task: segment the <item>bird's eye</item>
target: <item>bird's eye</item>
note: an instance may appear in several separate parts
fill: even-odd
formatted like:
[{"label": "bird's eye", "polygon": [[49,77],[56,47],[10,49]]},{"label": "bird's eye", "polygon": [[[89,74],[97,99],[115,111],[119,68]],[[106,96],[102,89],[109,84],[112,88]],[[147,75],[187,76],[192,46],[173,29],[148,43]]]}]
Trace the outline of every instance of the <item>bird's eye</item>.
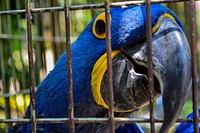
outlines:
[{"label": "bird's eye", "polygon": [[99,14],[94,21],[92,29],[92,31],[95,37],[99,38],[100,39],[105,39],[106,38],[106,34],[105,21],[105,12],[104,12],[100,14]]},{"label": "bird's eye", "polygon": [[96,32],[97,34],[101,34],[105,33],[105,22],[102,20],[98,20],[96,23]]}]

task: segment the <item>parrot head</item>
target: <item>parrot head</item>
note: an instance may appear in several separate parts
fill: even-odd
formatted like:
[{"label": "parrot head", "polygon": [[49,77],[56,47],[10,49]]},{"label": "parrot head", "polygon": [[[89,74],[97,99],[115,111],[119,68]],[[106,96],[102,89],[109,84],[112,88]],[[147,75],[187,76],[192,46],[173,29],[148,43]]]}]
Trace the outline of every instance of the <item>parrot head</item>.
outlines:
[{"label": "parrot head", "polygon": [[[110,16],[111,35],[113,79],[114,106],[115,116],[124,116],[128,117],[133,112],[148,104],[150,95],[148,89],[147,41],[146,40],[146,10],[145,6],[132,6],[128,7],[110,8]],[[161,95],[163,99],[164,117],[164,121],[160,131],[162,133],[167,132],[177,119],[182,108],[191,85],[191,58],[189,46],[181,23],[175,14],[167,8],[161,5],[151,5],[152,44],[152,51],[154,87],[154,95],[156,99]],[[75,117],[104,117],[108,116],[108,81],[107,64],[106,43],[105,12],[100,12],[86,27],[77,39],[71,46],[73,80],[74,114]],[[59,118],[68,117],[68,82],[66,62],[66,53],[64,53],[57,62],[54,69],[50,73],[38,87],[35,96],[35,100],[36,114],[37,118]],[[75,126],[77,132],[109,132],[108,127],[101,123],[97,124],[92,123],[88,124],[79,123]],[[37,130],[57,132],[60,132],[69,130],[69,125],[63,124],[38,124]],[[20,130],[31,131],[30,124],[24,124],[20,129],[16,126]],[[30,107],[28,107],[25,118],[31,118]]]},{"label": "parrot head", "polygon": [[[110,12],[111,14],[111,39],[112,53],[113,81],[114,103],[114,111],[117,113],[129,113],[135,111],[148,104],[150,95],[148,89],[147,45],[146,36],[146,12],[145,6],[133,6],[129,7],[111,8]],[[156,99],[160,96],[163,96],[164,121],[160,132],[167,132],[177,119],[181,111],[191,84],[191,58],[189,46],[181,23],[175,14],[167,8],[160,5],[151,5],[152,37],[152,51],[154,86],[154,95]],[[100,12],[89,24],[77,40],[74,45],[77,49],[81,48],[84,53],[84,61],[90,62],[91,76],[91,85],[92,95],[96,104],[104,108],[108,109],[109,100],[108,91],[107,57],[106,52],[106,40],[105,17],[105,12]]]}]

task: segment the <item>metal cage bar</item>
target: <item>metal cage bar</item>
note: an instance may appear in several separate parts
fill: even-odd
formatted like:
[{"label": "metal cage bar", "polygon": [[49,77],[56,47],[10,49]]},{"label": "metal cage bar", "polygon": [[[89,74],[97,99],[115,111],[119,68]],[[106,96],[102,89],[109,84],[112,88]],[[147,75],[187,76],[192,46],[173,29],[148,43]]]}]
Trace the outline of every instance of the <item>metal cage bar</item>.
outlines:
[{"label": "metal cage bar", "polygon": [[31,116],[32,132],[35,133],[36,133],[36,118],[35,105],[34,92],[35,94],[34,81],[34,74],[33,61],[33,57],[32,40],[32,21],[31,23],[32,16],[30,10],[30,0],[26,0],[25,2],[26,10],[26,18],[27,30],[28,52],[29,69],[29,73],[30,87],[30,100]]},{"label": "metal cage bar", "polygon": [[69,122],[70,132],[73,133],[75,132],[74,126],[75,128],[74,119],[74,111],[73,94],[73,85],[72,68],[71,51],[70,46],[71,42],[70,37],[70,18],[69,14],[70,16],[69,9],[69,0],[65,0],[65,6],[64,4],[65,10],[65,16],[66,38],[66,46],[67,62],[68,78],[68,103],[69,109],[68,107],[69,111],[68,109],[69,113],[68,111]]},{"label": "metal cage bar", "polygon": [[148,43],[147,47],[148,61],[148,86],[150,97],[149,99],[150,103],[149,107],[150,113],[150,125],[151,133],[154,133],[155,131],[154,108],[154,87],[153,89],[154,83],[153,75],[152,56],[152,35],[151,18],[151,1],[149,0],[145,0],[146,12],[146,29],[147,33],[146,31],[147,45]]},{"label": "metal cage bar", "polygon": [[[74,123],[109,123],[109,118],[95,118],[89,117],[91,118],[74,118]],[[140,123],[150,123],[150,119],[148,118],[131,118],[115,117],[114,119],[115,123],[124,123],[122,122],[131,123],[135,122]],[[47,123],[67,123],[69,122],[69,118],[37,118],[36,121],[38,124]],[[2,119],[1,118],[0,123],[23,123],[23,124],[27,123],[31,123],[31,120],[29,119]],[[180,118],[175,122],[179,123],[184,122],[193,122],[194,120],[190,118]],[[156,119],[155,117],[155,123],[163,123],[163,120],[161,119]],[[200,118],[197,120],[200,121]]]},{"label": "metal cage bar", "polygon": [[[64,0],[65,2],[64,6],[62,7],[32,8],[31,10],[30,5],[30,0],[26,0],[26,6],[25,10],[1,11],[0,16],[9,15],[15,15],[26,14],[27,28],[27,39],[24,38],[24,36],[19,36],[19,37],[11,35],[8,37],[1,34],[0,38],[10,39],[27,40],[28,44],[29,62],[30,85],[31,99],[31,119],[1,119],[0,123],[32,123],[32,131],[36,133],[36,124],[45,123],[69,123],[70,128],[70,132],[75,132],[75,123],[109,123],[111,128],[110,127],[110,132],[114,132],[115,127],[115,123],[120,123],[124,122],[129,123],[135,122],[144,123],[150,123],[151,133],[155,133],[155,123],[162,123],[163,121],[154,117],[154,102],[153,83],[152,60],[152,35],[150,10],[150,4],[159,3],[184,2],[190,1],[190,14],[191,40],[192,62],[193,95],[193,101],[194,119],[188,119],[186,118],[178,119],[177,122],[193,122],[195,129],[195,133],[198,133],[198,123],[200,120],[198,117],[198,111],[197,78],[197,73],[196,50],[196,43],[195,10],[195,0],[157,0],[152,1],[148,0],[142,1],[138,1],[122,2],[112,3],[111,4],[109,0],[105,0],[105,4],[94,4],[78,5],[70,6],[68,0]],[[149,109],[150,111],[150,115],[149,119],[129,118],[115,118],[114,115],[113,97],[112,78],[111,46],[110,23],[110,7],[116,7],[124,5],[128,6],[131,5],[138,5],[141,4],[146,4],[147,22],[146,22],[148,49],[148,72],[149,84],[148,86],[150,94],[150,105]],[[74,118],[73,88],[72,71],[72,65],[70,45],[71,44],[70,35],[70,11],[77,10],[92,9],[96,9],[98,8],[105,8],[106,12],[106,40],[108,64],[109,88],[109,118]],[[31,19],[31,15],[34,13],[57,12],[56,11],[65,13],[66,38],[67,64],[68,73],[68,77],[69,111],[69,118],[50,118],[40,119],[36,118],[35,112],[34,89],[34,79],[33,56],[32,42],[33,40],[31,25],[32,27]],[[0,39],[0,58],[3,59],[3,52],[2,43]],[[45,38],[39,36],[34,39],[37,41],[45,41]],[[5,71],[3,61],[1,64],[2,73]],[[49,41],[60,41],[55,38],[50,38]],[[0,96],[7,98],[11,95],[6,95]],[[64,38],[62,38],[62,42],[64,42]],[[3,81],[6,78],[2,77]]]},{"label": "metal cage bar", "polygon": [[113,80],[112,71],[112,59],[111,54],[112,50],[111,45],[111,38],[110,23],[111,23],[110,20],[111,16],[110,15],[110,8],[109,4],[110,2],[109,0],[105,0],[105,9],[106,26],[105,24],[106,30],[106,48],[107,56],[108,76],[108,86],[109,102],[109,117],[110,129],[110,133],[114,133],[115,132],[115,128],[114,113],[114,98],[113,94],[114,96],[113,89],[113,83],[112,78]]},{"label": "metal cage bar", "polygon": [[[49,41],[53,42],[64,43],[66,41],[65,38],[66,37],[57,37],[59,36],[53,37],[48,37],[36,36],[32,36],[32,40],[34,41],[41,42]],[[17,35],[19,36],[15,35],[5,34],[1,34],[0,37],[2,39],[10,39],[15,40],[26,41],[27,39],[25,35]]]},{"label": "metal cage bar", "polygon": [[194,0],[190,0],[189,8],[190,10],[190,23],[191,33],[190,31],[191,37],[190,35],[191,39],[191,45],[190,43],[191,47],[192,60],[191,65],[192,63],[192,80],[193,78],[192,91],[193,107],[194,117],[193,115],[194,121],[193,119],[194,127],[194,132],[197,133],[199,132],[198,121],[198,94],[197,77],[197,56],[196,51],[197,53],[196,48],[197,50],[196,41],[196,19],[195,6],[195,2]]}]

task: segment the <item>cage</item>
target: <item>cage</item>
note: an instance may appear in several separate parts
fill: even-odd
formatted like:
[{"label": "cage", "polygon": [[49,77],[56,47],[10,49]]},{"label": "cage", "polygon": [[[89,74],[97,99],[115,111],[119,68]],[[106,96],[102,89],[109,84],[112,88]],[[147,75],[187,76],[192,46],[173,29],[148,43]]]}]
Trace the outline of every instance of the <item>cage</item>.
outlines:
[{"label": "cage", "polygon": [[[152,52],[152,32],[150,10],[151,12],[151,4],[162,4],[168,7],[174,11],[182,21],[190,45],[192,61],[192,88],[186,102],[181,115],[174,126],[170,129],[170,133],[174,131],[178,123],[183,122],[194,122],[194,131],[198,133],[198,105],[198,82],[197,77],[199,73],[198,65],[200,61],[196,58],[200,55],[198,45],[200,41],[199,35],[200,5],[200,1],[190,0],[150,0],[140,1],[101,0],[97,1],[91,0],[75,0],[71,1],[67,0],[30,0],[20,1],[2,0],[0,3],[0,69],[0,125],[0,132],[6,132],[17,123],[23,124],[27,123],[31,123],[32,127],[32,132],[36,133],[36,124],[49,123],[65,123],[69,124],[70,132],[75,132],[75,124],[80,123],[104,123],[108,124],[110,128],[110,132],[115,132],[115,125],[119,123],[131,123],[135,122],[139,124],[145,132],[158,132],[164,120],[159,115],[160,111],[158,103],[154,98],[153,91],[153,80],[148,81],[149,94],[150,93],[149,105],[132,114],[134,118],[114,117],[113,92],[112,82],[111,41],[110,25],[109,21],[110,13],[110,8],[124,7],[145,5],[147,15],[146,27],[147,31],[146,36],[148,44],[148,50]],[[74,116],[74,106],[72,69],[71,54],[70,46],[76,39],[86,26],[97,13],[105,9],[106,19],[106,43],[108,59],[108,68],[109,102],[108,117],[96,118],[92,117],[86,118],[79,118]],[[35,100],[34,95],[38,85],[41,83],[54,67],[58,58],[67,50],[67,69],[70,70],[67,74],[68,78],[68,86],[69,118],[37,118],[35,112]],[[148,51],[148,78],[153,79],[152,60],[152,53]],[[30,105],[31,119],[24,118],[28,106]],[[194,111],[194,119],[184,118],[192,111]]]}]

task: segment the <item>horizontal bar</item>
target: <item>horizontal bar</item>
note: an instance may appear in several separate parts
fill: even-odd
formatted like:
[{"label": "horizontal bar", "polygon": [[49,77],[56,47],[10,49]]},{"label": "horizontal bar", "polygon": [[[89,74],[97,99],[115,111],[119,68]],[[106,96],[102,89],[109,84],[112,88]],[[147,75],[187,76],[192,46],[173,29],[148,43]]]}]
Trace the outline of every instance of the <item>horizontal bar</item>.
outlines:
[{"label": "horizontal bar", "polygon": [[[42,42],[47,41],[56,42],[65,43],[66,41],[65,42],[65,37],[54,37],[40,36],[32,36],[32,40],[35,41]],[[18,35],[4,34],[0,34],[0,39],[9,39],[18,40],[22,40],[27,41],[27,39],[26,35]]]},{"label": "horizontal bar", "polygon": [[14,96],[22,94],[30,94],[30,89],[24,89],[16,93],[8,93],[0,94],[0,97],[4,97],[4,98],[12,96]]},{"label": "horizontal bar", "polygon": [[[109,123],[109,118],[74,118],[74,122],[77,123],[89,123],[87,122],[92,123]],[[149,123],[150,121],[150,119],[146,118],[122,118],[118,117],[116,118],[115,116],[114,120],[115,122],[120,123],[126,122],[127,123],[131,123],[135,122],[140,123]],[[39,118],[37,119],[36,120],[37,124],[48,123],[65,123],[69,122],[69,118]],[[31,120],[29,119],[2,119],[1,118],[0,123],[31,123]],[[193,119],[181,118],[176,121],[177,123],[184,122],[193,122]],[[155,122],[157,123],[161,123],[164,121],[161,119],[156,119],[155,117]],[[200,119],[197,120],[200,122]]]},{"label": "horizontal bar", "polygon": [[[91,9],[104,8],[104,4],[87,4],[83,5],[74,5],[69,7],[69,10],[78,10]],[[44,8],[33,8],[31,9],[31,13],[44,13],[44,12],[48,13],[49,12],[64,11],[64,7],[48,7]],[[122,2],[110,3],[110,7],[129,6],[132,5],[143,5],[144,3],[144,1],[129,1],[127,2]],[[12,15],[25,14],[26,12],[26,10],[24,9],[20,10],[14,10],[0,11],[0,16],[7,15]],[[151,4],[164,3],[181,2],[187,2],[190,0],[152,0],[151,3]],[[200,1],[200,0],[194,0],[196,1]]]}]

